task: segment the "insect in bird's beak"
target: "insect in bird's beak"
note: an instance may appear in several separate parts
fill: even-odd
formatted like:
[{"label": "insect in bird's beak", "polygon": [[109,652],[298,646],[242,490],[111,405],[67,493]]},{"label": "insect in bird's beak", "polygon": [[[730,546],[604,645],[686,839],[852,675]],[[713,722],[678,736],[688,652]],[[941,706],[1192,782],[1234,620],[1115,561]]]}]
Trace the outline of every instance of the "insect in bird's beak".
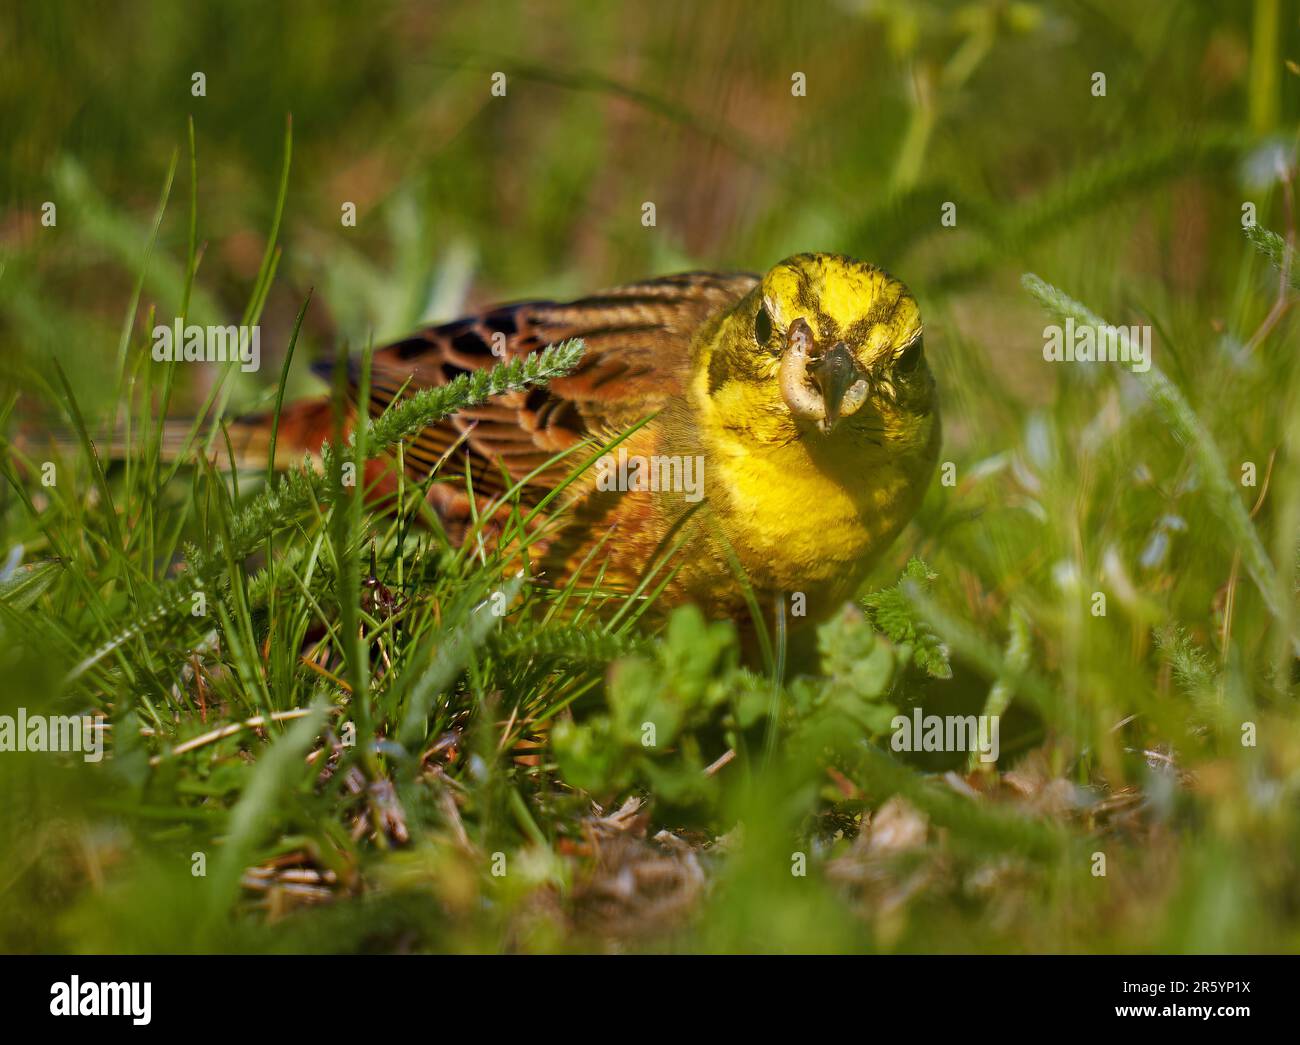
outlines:
[{"label": "insect in bird's beak", "polygon": [[786,405],[796,417],[816,421],[823,432],[830,432],[840,420],[856,412],[866,400],[868,389],[867,379],[845,342],[838,342],[825,352],[817,353],[811,326],[801,317],[791,324],[779,371],[779,383]]}]

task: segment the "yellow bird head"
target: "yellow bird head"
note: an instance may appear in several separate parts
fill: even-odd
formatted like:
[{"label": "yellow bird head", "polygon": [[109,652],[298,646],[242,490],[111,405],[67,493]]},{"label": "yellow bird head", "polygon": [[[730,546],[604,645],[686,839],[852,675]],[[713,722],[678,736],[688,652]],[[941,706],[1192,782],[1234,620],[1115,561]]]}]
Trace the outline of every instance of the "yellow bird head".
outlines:
[{"label": "yellow bird head", "polygon": [[750,441],[782,446],[797,438],[810,444],[874,444],[887,452],[917,449],[930,441],[935,402],[935,384],[924,357],[922,320],[916,300],[904,284],[872,265],[840,255],[813,253],[791,256],[773,267],[755,288],[725,316],[706,346],[708,411],[718,418],[747,419]]}]

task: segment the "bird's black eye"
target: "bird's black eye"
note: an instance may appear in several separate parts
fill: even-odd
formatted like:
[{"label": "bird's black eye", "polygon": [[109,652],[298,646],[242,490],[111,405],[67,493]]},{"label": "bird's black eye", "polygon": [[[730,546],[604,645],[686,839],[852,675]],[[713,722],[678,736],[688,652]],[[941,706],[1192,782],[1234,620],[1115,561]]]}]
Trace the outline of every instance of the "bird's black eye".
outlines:
[{"label": "bird's black eye", "polygon": [[915,370],[921,359],[923,350],[922,338],[918,338],[904,350],[898,358],[895,365],[897,371],[903,373],[909,373]]},{"label": "bird's black eye", "polygon": [[772,335],[772,325],[771,320],[764,305],[760,304],[755,321],[755,336],[757,343],[761,346],[766,344]]}]

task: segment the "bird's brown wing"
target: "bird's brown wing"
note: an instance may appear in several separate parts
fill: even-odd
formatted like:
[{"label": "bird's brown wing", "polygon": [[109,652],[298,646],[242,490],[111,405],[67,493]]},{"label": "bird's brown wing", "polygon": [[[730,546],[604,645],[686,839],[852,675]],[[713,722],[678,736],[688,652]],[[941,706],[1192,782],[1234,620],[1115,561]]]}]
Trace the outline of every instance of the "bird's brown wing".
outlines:
[{"label": "bird's brown wing", "polygon": [[[445,385],[457,376],[573,338],[582,338],[586,351],[576,371],[543,387],[498,397],[476,408],[464,410],[422,432],[405,451],[409,470],[422,478],[460,441],[453,457],[470,470],[477,496],[499,497],[506,487],[505,475],[517,482],[587,436],[631,425],[656,410],[666,398],[682,390],[693,334],[708,317],[734,304],[754,286],[758,278],[748,274],[688,273],[614,288],[571,302],[530,301],[496,307],[430,328],[374,352],[370,378],[369,412],[376,417],[397,397],[425,387]],[[533,477],[523,499],[533,501],[573,465],[569,461]]]}]

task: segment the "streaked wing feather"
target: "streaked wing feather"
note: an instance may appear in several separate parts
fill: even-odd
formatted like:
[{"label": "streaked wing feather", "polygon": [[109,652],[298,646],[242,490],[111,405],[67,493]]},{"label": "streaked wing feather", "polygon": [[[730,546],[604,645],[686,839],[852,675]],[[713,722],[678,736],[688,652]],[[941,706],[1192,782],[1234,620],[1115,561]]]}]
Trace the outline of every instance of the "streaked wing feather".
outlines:
[{"label": "streaked wing feather", "polygon": [[[708,317],[733,304],[753,287],[758,277],[747,274],[690,273],[617,287],[572,302],[530,301],[496,307],[429,328],[373,353],[369,412],[378,417],[397,396],[425,387],[444,385],[458,376],[573,338],[583,338],[586,353],[575,372],[548,385],[496,398],[477,408],[464,410],[422,432],[405,451],[410,471],[422,478],[458,441],[463,439],[462,463],[470,470],[476,493],[496,497],[507,487],[502,468],[514,482],[545,465],[550,458],[587,437],[637,422],[682,389],[693,334]],[[531,501],[568,469],[536,475]],[[353,361],[353,393],[361,377]]]}]

